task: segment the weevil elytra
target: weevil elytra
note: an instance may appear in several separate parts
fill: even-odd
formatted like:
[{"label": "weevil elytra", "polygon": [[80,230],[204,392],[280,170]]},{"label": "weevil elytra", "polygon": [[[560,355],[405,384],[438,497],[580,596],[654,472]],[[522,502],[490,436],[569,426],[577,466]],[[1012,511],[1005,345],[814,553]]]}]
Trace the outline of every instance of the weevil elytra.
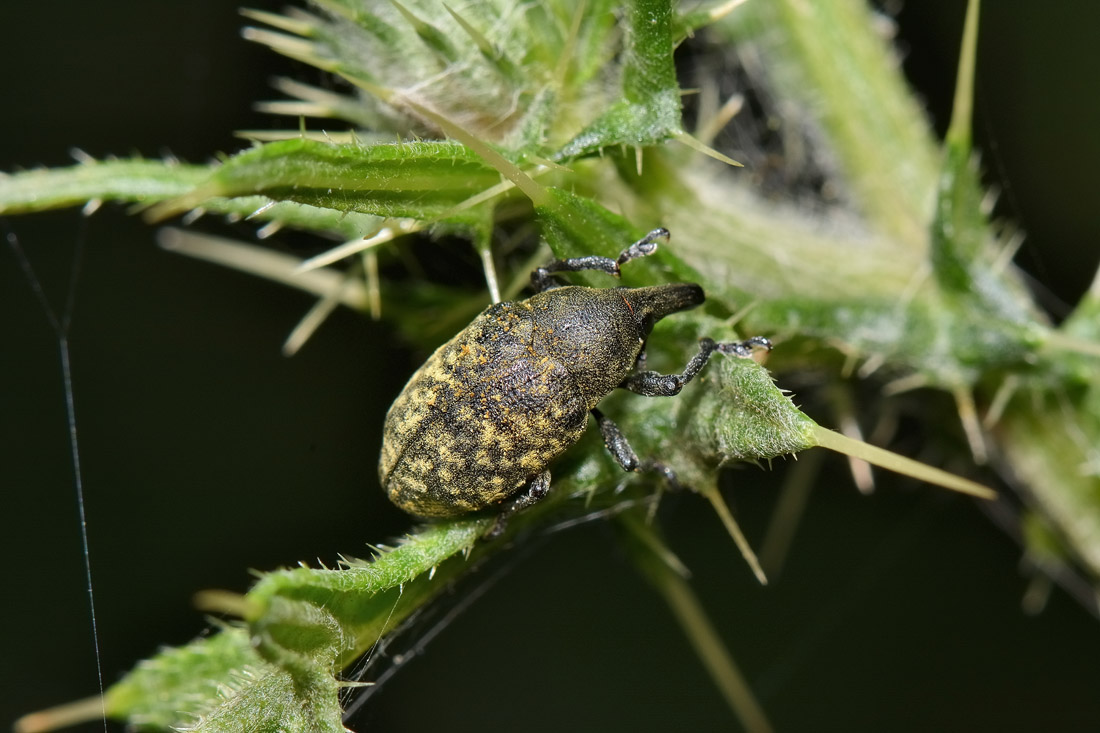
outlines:
[{"label": "weevil elytra", "polygon": [[747,357],[757,348],[771,349],[770,341],[761,337],[725,344],[702,338],[699,351],[679,375],[644,371],[645,342],[655,322],[669,314],[696,307],[704,301],[704,291],[696,284],[670,284],[647,287],[600,289],[560,284],[552,273],[596,269],[617,276],[623,263],[655,252],[659,240],[668,240],[668,230],[658,228],[623,251],[617,259],[593,256],[553,261],[531,273],[535,294],[526,300],[494,304],[431,356],[410,379],[387,413],[379,469],[381,483],[396,506],[419,517],[451,517],[495,506],[507,514],[540,499],[550,487],[549,465],[582,436],[590,412],[594,417],[609,451],[626,471],[658,472],[675,486],[675,472],[659,462],[639,459],[616,425],[597,409],[597,403],[618,386],[645,396],[672,396],[697,375],[714,352]]}]

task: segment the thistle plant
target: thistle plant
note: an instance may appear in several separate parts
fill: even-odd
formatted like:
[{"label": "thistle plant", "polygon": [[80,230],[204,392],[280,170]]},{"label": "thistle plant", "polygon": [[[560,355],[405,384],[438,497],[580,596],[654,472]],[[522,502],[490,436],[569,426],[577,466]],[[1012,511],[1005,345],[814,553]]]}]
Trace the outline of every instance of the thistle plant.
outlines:
[{"label": "thistle plant", "polygon": [[[672,243],[623,274],[625,285],[697,281],[708,293],[707,307],[659,326],[653,359],[675,365],[700,337],[768,334],[778,345],[766,364],[723,358],[676,401],[612,400],[609,406],[637,449],[676,467],[684,483],[711,504],[761,582],[766,576],[718,489],[719,468],[824,447],[851,455],[856,476],[867,482],[866,461],[987,500],[994,494],[964,474],[990,481],[987,465],[1010,477],[1021,499],[1018,522],[1029,552],[1055,575],[1070,571],[1094,587],[1100,574],[1099,398],[1092,385],[1099,355],[1096,287],[1058,328],[1048,323],[1010,263],[1012,242],[989,220],[972,157],[969,126],[978,2],[971,3],[951,127],[944,142],[935,141],[863,3],[734,2],[679,8],[664,0],[638,0],[624,7],[597,0],[447,4],[318,0],[280,15],[249,11],[245,37],[333,76],[325,88],[286,78],[276,84],[283,98],[261,106],[290,120],[286,132],[252,134],[253,146],[207,165],[140,159],[85,160],[72,167],[14,173],[0,178],[0,214],[115,202],[132,204],[149,223],[172,223],[158,235],[167,249],[261,275],[317,295],[317,302],[283,347],[292,354],[339,305],[394,321],[412,343],[430,349],[459,329],[489,302],[517,296],[530,266],[552,256],[614,255],[644,232],[661,225],[672,231]],[[613,523],[626,551],[670,606],[722,694],[749,730],[769,729],[685,579],[686,571],[658,530],[661,485],[622,473],[591,435],[556,465],[551,496],[512,519],[503,537],[485,538],[493,517],[480,516],[422,525],[366,560],[348,559],[335,569],[303,567],[266,573],[246,595],[204,592],[199,605],[230,617],[215,633],[142,662],[103,695],[106,714],[146,729],[344,731],[344,709],[372,672],[359,679],[354,662],[414,617],[482,562],[551,527],[596,518]],[[673,52],[691,37],[705,35],[716,46],[767,58],[765,77],[755,79],[800,120],[835,192],[812,209],[773,202],[713,141],[736,112],[740,96],[720,99],[718,81],[700,77],[693,128],[686,124]],[[948,394],[958,410],[936,415],[938,429],[962,435],[944,469],[921,464],[818,425],[772,380],[807,374],[836,394],[850,394],[857,379],[874,385],[885,404],[916,388]],[[481,296],[438,284],[395,286],[382,277],[416,236],[470,243],[481,262],[485,285]],[[293,228],[333,241],[334,247],[307,259],[196,234],[202,216],[244,217],[266,233]],[[99,716],[100,700],[25,719],[22,730],[42,730],[81,714]],[[858,410],[840,410],[835,423],[857,425]],[[516,241],[523,257],[503,257],[502,243]],[[576,281],[604,285],[600,275],[578,275]]]}]

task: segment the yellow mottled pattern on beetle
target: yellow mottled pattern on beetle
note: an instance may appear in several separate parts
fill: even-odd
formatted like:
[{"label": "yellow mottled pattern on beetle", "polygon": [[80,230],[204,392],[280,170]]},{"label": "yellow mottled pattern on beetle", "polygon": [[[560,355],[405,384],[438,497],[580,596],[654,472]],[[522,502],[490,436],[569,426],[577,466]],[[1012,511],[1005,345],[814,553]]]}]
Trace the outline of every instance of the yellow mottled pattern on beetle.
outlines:
[{"label": "yellow mottled pattern on beetle", "polygon": [[535,349],[535,324],[527,301],[497,304],[484,312],[457,336],[437,350],[413,376],[387,414],[379,473],[393,503],[418,517],[446,517],[488,507],[512,495],[578,439],[585,429],[588,408],[572,376],[563,366]]}]

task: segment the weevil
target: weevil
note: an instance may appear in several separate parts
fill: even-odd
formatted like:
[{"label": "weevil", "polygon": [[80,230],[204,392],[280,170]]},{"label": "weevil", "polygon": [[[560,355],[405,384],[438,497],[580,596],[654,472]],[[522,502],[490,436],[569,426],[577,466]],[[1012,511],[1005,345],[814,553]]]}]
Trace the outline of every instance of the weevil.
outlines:
[{"label": "weevil", "polygon": [[646,396],[673,396],[695,377],[715,352],[748,358],[756,348],[771,349],[771,342],[762,337],[722,344],[706,337],[681,374],[664,374],[645,370],[645,344],[654,324],[665,316],[703,304],[704,292],[697,284],[671,284],[634,288],[593,288],[561,284],[552,274],[596,269],[618,277],[622,264],[653,253],[670,232],[660,227],[624,250],[617,259],[593,256],[556,260],[532,272],[534,295],[524,300],[493,304],[438,350],[414,373],[386,415],[379,469],[381,483],[393,503],[410,514],[427,518],[453,517],[492,507],[507,515],[542,498],[550,488],[550,464],[582,436],[591,413],[611,454],[625,471],[657,472],[676,487],[676,474],[659,461],[640,459],[615,424],[596,408],[600,401],[618,387]]}]

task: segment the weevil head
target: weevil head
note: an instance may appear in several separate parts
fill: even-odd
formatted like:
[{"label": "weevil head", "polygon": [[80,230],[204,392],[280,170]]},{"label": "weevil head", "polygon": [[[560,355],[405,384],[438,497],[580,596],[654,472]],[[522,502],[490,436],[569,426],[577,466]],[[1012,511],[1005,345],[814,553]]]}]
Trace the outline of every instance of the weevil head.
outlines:
[{"label": "weevil head", "polygon": [[534,352],[552,359],[567,370],[591,407],[617,386],[634,369],[638,355],[654,323],[664,316],[699,305],[704,301],[703,291],[698,285],[676,284],[637,288],[597,289],[573,286],[557,288],[537,294],[525,302],[530,309],[534,324]]}]

